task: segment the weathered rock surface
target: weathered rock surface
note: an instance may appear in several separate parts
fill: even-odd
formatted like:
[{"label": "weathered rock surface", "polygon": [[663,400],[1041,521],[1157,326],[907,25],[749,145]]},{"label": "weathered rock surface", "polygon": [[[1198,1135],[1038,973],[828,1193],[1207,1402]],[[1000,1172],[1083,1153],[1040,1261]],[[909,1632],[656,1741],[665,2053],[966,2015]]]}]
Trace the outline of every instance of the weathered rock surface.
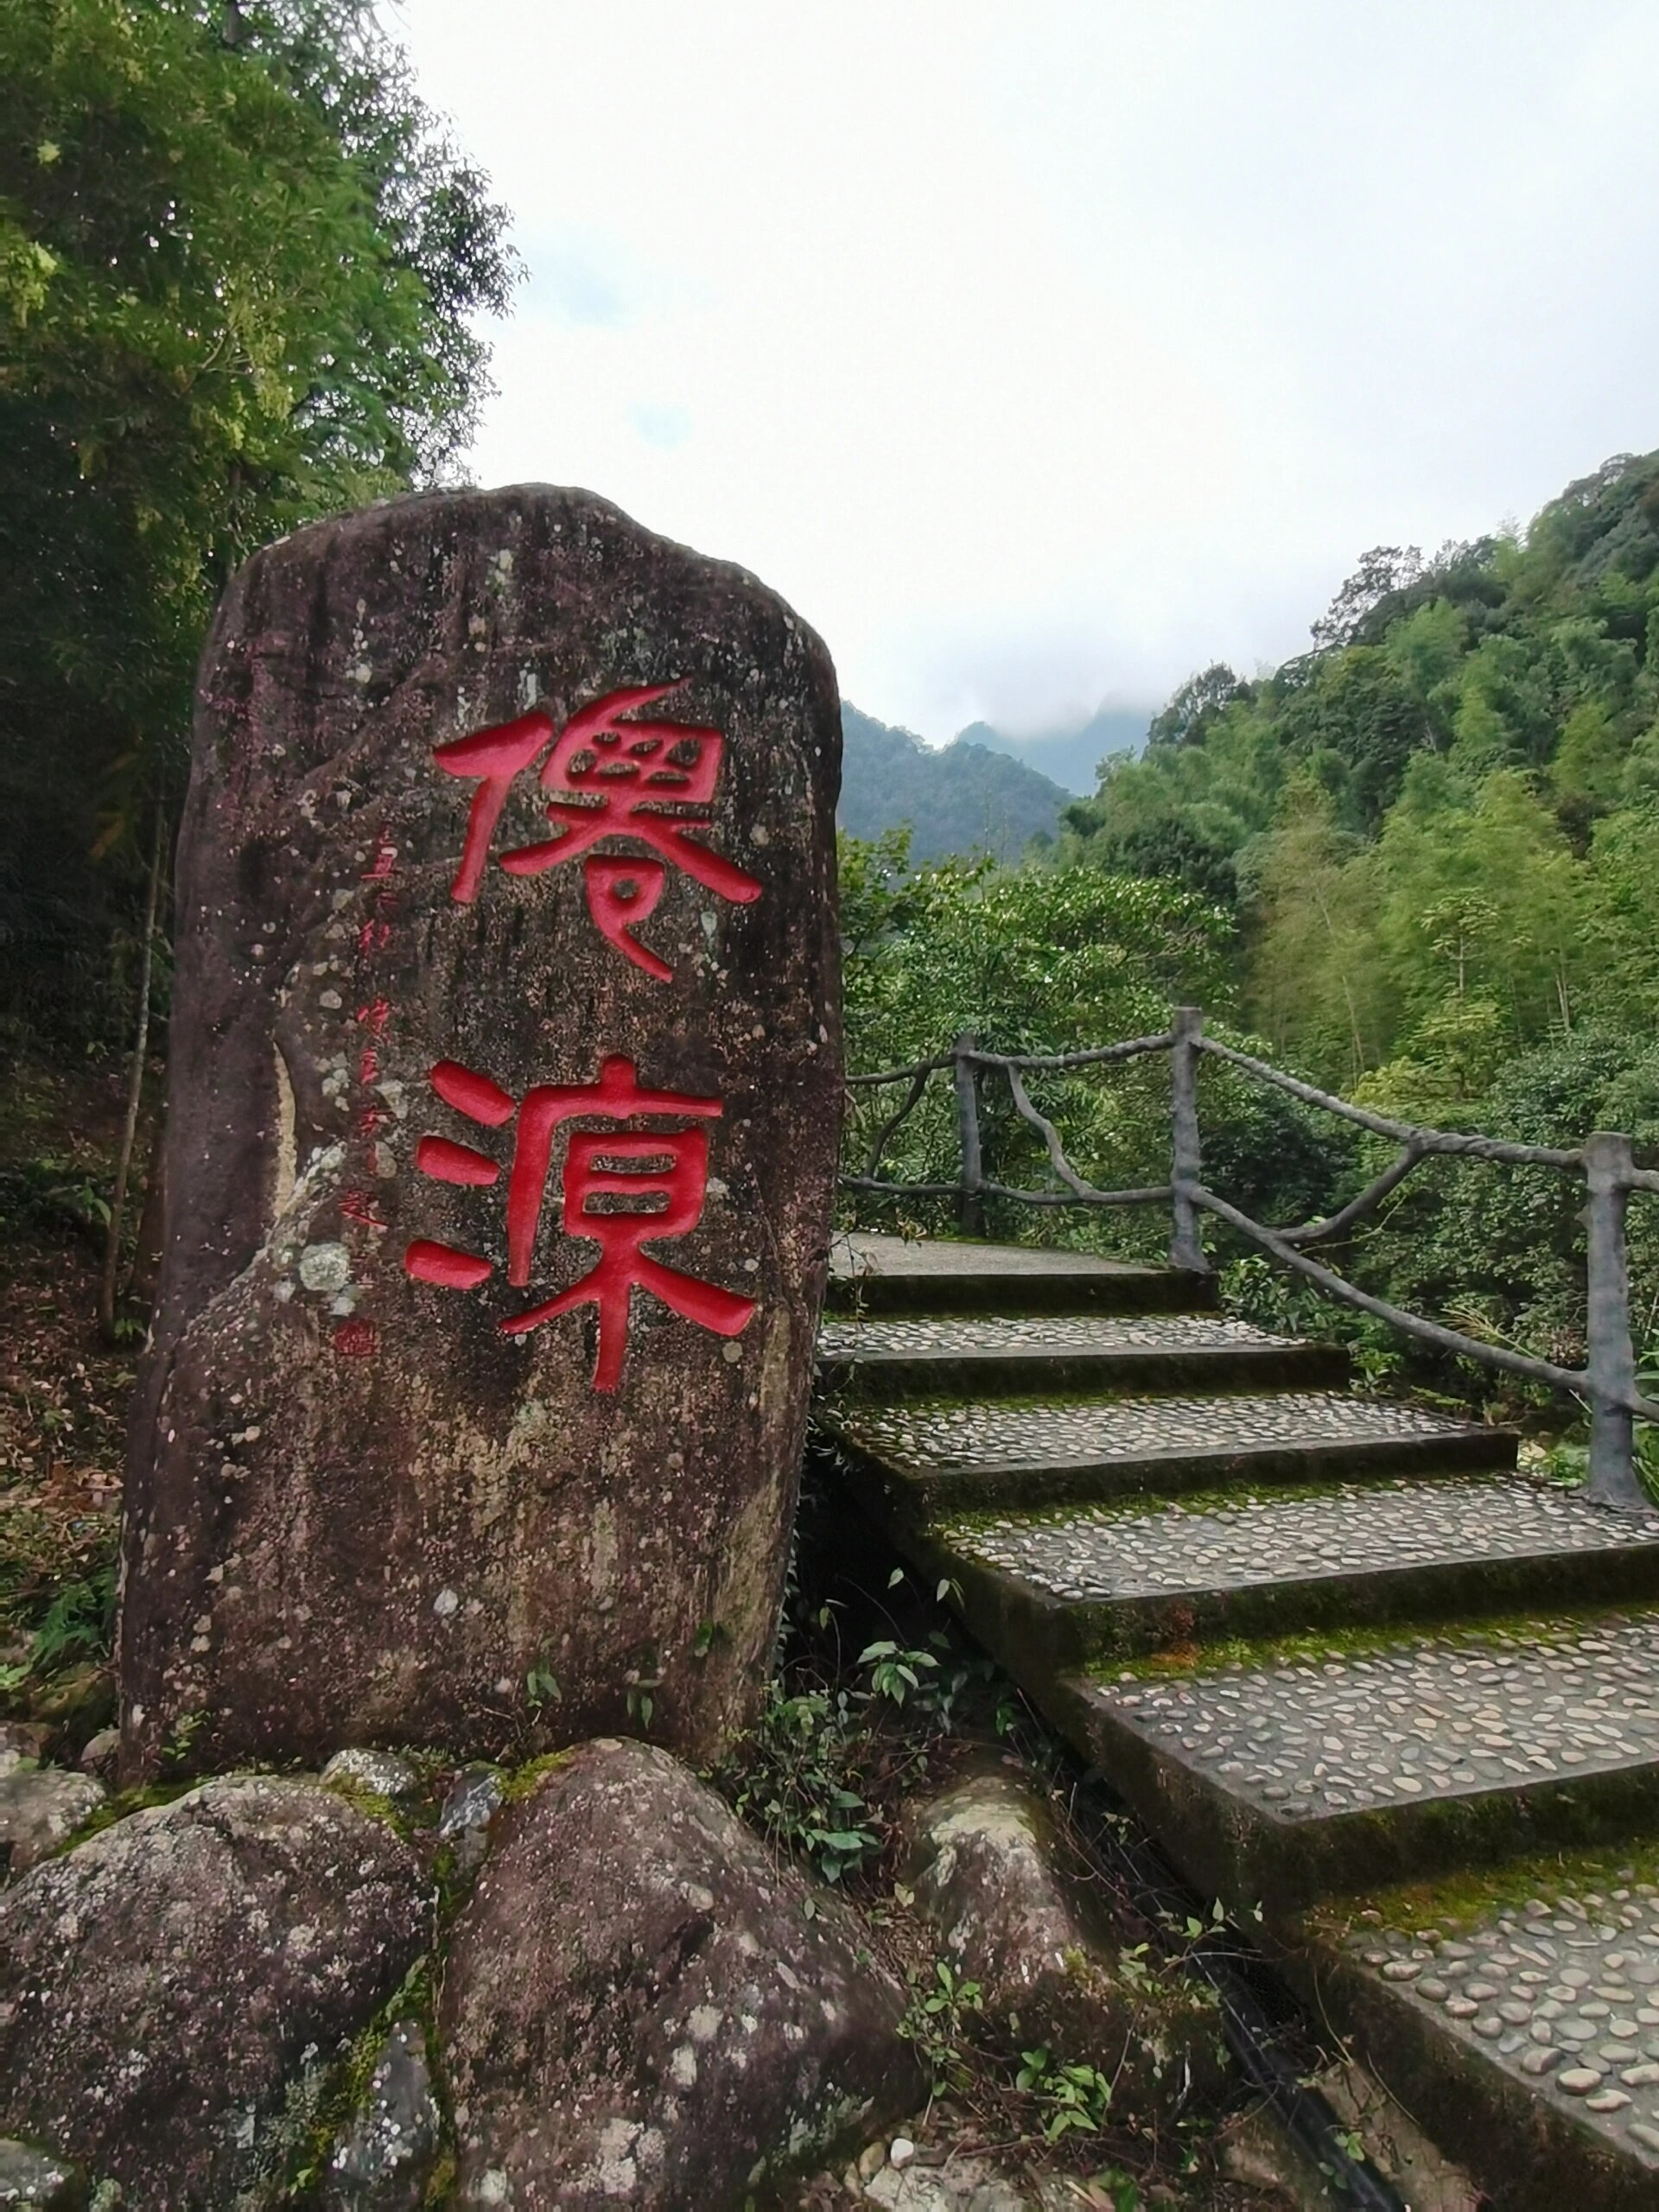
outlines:
[{"label": "weathered rock surface", "polygon": [[97,1781],[83,1774],[20,1764],[0,1777],[0,1872],[18,1875],[56,1851],[104,1802],[105,1792]]},{"label": "weathered rock surface", "polygon": [[1032,2201],[1024,2190],[1000,2175],[983,2160],[967,2154],[957,2154],[938,2166],[884,2164],[861,2187],[861,2202],[886,2212],[1028,2212]]},{"label": "weathered rock surface", "polygon": [[28,1762],[38,1763],[43,1756],[50,1734],[49,1729],[39,1724],[9,1721],[0,1723],[0,1777],[13,1771],[22,1764]]},{"label": "weathered rock surface", "polygon": [[481,1863],[488,1847],[491,1826],[504,1801],[505,1781],[499,1770],[480,1764],[463,1770],[454,1779],[440,1809],[436,1832],[439,1839],[449,1845],[457,1871],[463,1875],[474,1873]]},{"label": "weathered rock surface", "polygon": [[371,1747],[346,1747],[332,1755],[322,1769],[321,1779],[326,1786],[353,1789],[395,1802],[416,1793],[420,1779],[413,1764],[397,1755]]},{"label": "weathered rock surface", "polygon": [[375,2062],[363,2103],[329,2161],[322,2199],[331,2212],[420,2212],[439,2145],[440,2119],[434,2095],[424,2037],[418,2022],[409,2020],[395,2024]]},{"label": "weathered rock surface", "polygon": [[1114,2079],[1113,2110],[1123,2113],[1170,2108],[1185,2101],[1196,2082],[1212,2087],[1222,2070],[1218,2018],[1210,1994],[1188,1979],[1137,1961],[1127,1965],[1100,1910],[1069,1867],[1046,1806],[1015,1775],[999,1767],[974,1771],[915,1814],[908,1876],[918,1904],[938,1929],[943,1953],[958,1972],[980,1982],[985,2013],[1000,2021],[1017,2020],[1016,2039],[1023,2049],[1041,2044],[1057,2059],[1087,2062]]},{"label": "weathered rock surface", "polygon": [[737,2206],[791,2167],[916,2106],[925,2089],[910,2047],[896,2036],[902,1993],[864,1950],[860,1924],[842,1899],[808,1891],[796,1874],[779,1869],[710,1789],[660,1750],[604,1739],[582,1746],[501,1819],[501,1834],[453,1933],[439,2009],[460,2149],[460,2202],[526,2207],[621,2205],[664,2208]]},{"label": "weathered rock surface", "polygon": [[82,1747],[77,1763],[82,1773],[100,1780],[111,1777],[115,1770],[119,1751],[119,1733],[113,1727],[97,1731]]},{"label": "weathered rock surface", "polygon": [[0,2139],[0,2212],[83,2212],[88,2198],[84,2179],[69,2163],[22,2143]]},{"label": "weathered rock surface", "polygon": [[841,1094],[833,836],[840,737],[834,674],[820,641],[753,577],[654,537],[589,493],[533,487],[408,499],[300,531],[256,556],[231,586],[205,655],[178,870],[177,980],[168,1071],[166,1260],[130,1459],[119,1654],[124,1781],[150,1775],[182,1717],[201,1714],[192,1752],[204,1766],[286,1755],[316,1762],[350,1742],[442,1743],[464,1758],[499,1750],[506,1713],[533,1749],[624,1723],[631,1689],[672,1746],[700,1758],[747,1717],[773,1637],[826,1261]]},{"label": "weathered rock surface", "polygon": [[124,2187],[127,2212],[226,2207],[274,2155],[286,2100],[308,2069],[327,2066],[397,1988],[430,1936],[431,1906],[411,1853],[390,1830],[313,1783],[251,1776],[209,1783],[164,1807],[134,1814],[0,1893],[0,2127],[52,2146]]}]

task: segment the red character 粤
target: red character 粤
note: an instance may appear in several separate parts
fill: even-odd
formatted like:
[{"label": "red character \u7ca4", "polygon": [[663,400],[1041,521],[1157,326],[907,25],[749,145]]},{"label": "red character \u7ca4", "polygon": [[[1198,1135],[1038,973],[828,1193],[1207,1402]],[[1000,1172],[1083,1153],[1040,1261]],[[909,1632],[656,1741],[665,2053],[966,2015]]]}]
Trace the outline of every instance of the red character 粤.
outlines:
[{"label": "red character \u7ca4", "polygon": [[[620,689],[575,713],[556,736],[551,718],[542,709],[435,747],[435,759],[446,773],[478,780],[452,896],[461,904],[474,900],[480,886],[493,836],[514,779],[554,740],[539,774],[555,837],[505,852],[500,865],[512,874],[536,874],[585,854],[584,886],[589,913],[607,940],[657,980],[671,981],[672,970],[633,934],[660,901],[671,864],[728,902],[749,903],[760,896],[760,884],[690,833],[708,829],[726,740],[717,728],[672,721],[621,720],[679,688],[678,683]],[[658,857],[591,851],[601,840],[619,836],[636,841]]]},{"label": "red character \u7ca4", "polygon": [[[564,1165],[562,1224],[564,1233],[599,1244],[599,1260],[577,1283],[498,1324],[505,1334],[520,1334],[584,1305],[598,1308],[598,1338],[594,1384],[601,1391],[615,1391],[621,1377],[633,1287],[647,1290],[676,1313],[726,1338],[739,1334],[754,1311],[754,1301],[667,1266],[643,1249],[646,1243],[683,1237],[698,1224],[706,1196],[709,1166],[707,1123],[724,1112],[718,1098],[640,1089],[632,1061],[616,1054],[605,1058],[596,1084],[532,1086],[518,1102],[486,1077],[454,1061],[439,1062],[429,1077],[435,1094],[458,1112],[488,1128],[517,1121],[507,1188],[507,1275],[516,1287],[528,1285],[556,1133],[563,1123],[585,1118],[620,1125],[660,1118],[693,1124],[671,1130],[572,1128]],[[493,1272],[492,1263],[480,1255],[429,1240],[416,1240],[405,1251],[404,1269],[415,1280],[467,1291],[480,1287]],[[433,1179],[460,1185],[493,1186],[502,1173],[496,1159],[471,1146],[427,1135],[417,1147],[416,1166]]]}]

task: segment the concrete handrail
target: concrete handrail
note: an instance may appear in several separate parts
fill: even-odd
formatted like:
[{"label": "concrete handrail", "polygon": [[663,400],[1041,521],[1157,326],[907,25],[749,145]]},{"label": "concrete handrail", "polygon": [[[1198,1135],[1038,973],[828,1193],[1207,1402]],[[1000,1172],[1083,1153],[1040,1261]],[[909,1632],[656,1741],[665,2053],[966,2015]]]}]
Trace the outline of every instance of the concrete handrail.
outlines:
[{"label": "concrete handrail", "polygon": [[[987,1198],[1041,1206],[1167,1205],[1171,1210],[1170,1264],[1195,1273],[1209,1272],[1200,1220],[1207,1212],[1332,1297],[1435,1347],[1573,1394],[1586,1402],[1592,1418],[1586,1497],[1619,1510],[1649,1510],[1649,1501],[1635,1467],[1635,1421],[1659,1421],[1659,1403],[1639,1392],[1630,1325],[1626,1209],[1632,1190],[1659,1193],[1659,1172],[1635,1166],[1629,1135],[1595,1131],[1576,1149],[1537,1146],[1409,1124],[1355,1105],[1205,1034],[1199,1009],[1179,1007],[1170,1030],[1070,1053],[1001,1054],[986,1051],[965,1031],[949,1051],[916,1063],[846,1078],[858,1090],[905,1082],[906,1096],[876,1132],[861,1174],[843,1174],[843,1187],[883,1196],[955,1198],[964,1232],[982,1235]],[[1374,1211],[1427,1157],[1464,1157],[1580,1174],[1586,1185],[1587,1359],[1583,1370],[1569,1369],[1459,1332],[1365,1293],[1300,1249],[1334,1239]],[[1204,1185],[1197,1074],[1204,1055],[1400,1145],[1399,1156],[1354,1198],[1330,1217],[1290,1228],[1268,1228]],[[1171,1054],[1171,1178],[1166,1185],[1109,1192],[1087,1181],[1071,1163],[1056,1126],[1033,1104],[1023,1078],[1027,1072],[1063,1072],[1118,1064],[1160,1052]],[[955,1183],[886,1180],[879,1174],[885,1152],[925,1094],[932,1076],[950,1071],[961,1166]],[[1040,1138],[1059,1189],[1024,1190],[989,1179],[983,1170],[979,1090],[984,1076],[1003,1078],[1016,1113]]]}]

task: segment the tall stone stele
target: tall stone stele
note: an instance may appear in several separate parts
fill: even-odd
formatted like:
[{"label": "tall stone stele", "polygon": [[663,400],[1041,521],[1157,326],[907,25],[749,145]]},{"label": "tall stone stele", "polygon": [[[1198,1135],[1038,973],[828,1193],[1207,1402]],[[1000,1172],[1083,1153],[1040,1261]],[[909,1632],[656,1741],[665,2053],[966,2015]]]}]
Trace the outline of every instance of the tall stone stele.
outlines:
[{"label": "tall stone stele", "polygon": [[777,1622],[830,1225],[841,1078],[833,834],[840,748],[837,688],[823,644],[753,577],[654,537],[589,493],[532,487],[416,497],[305,530],[258,554],[232,583],[204,657],[180,859],[162,1282],[130,1465],[118,1659],[124,1779],[247,1758],[316,1760],[348,1742],[437,1744],[472,1755],[641,1726],[687,1758],[708,1755],[752,1712]]}]

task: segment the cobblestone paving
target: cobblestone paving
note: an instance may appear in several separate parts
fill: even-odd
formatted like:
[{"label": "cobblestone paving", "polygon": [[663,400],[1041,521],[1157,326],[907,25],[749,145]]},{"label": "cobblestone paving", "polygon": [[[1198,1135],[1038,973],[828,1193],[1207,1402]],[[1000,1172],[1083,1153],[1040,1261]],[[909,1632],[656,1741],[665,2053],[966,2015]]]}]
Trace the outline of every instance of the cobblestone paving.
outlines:
[{"label": "cobblestone paving", "polygon": [[948,1354],[963,1357],[1016,1353],[1066,1355],[1122,1351],[1176,1352],[1189,1351],[1285,1350],[1293,1348],[1293,1340],[1264,1333],[1243,1323],[1205,1315],[1157,1314],[1143,1316],[948,1317],[855,1321],[828,1319],[819,1331],[819,1350],[826,1358],[842,1359],[872,1355]]},{"label": "cobblestone paving", "polygon": [[1177,1396],[1122,1396],[1108,1401],[1033,1405],[993,1402],[914,1398],[901,1405],[860,1409],[847,1425],[865,1448],[906,1465],[941,1470],[1081,1464],[1166,1452],[1291,1448],[1456,1433],[1455,1426],[1416,1408],[1331,1391]]},{"label": "cobblestone paving", "polygon": [[1530,1783],[1659,1760],[1659,1613],[1631,1612],[1605,1617],[1592,1626],[1544,1619],[1466,1639],[1432,1635],[1404,1638],[1370,1652],[1255,1668],[1232,1667],[1179,1681],[1116,1680],[1096,1693],[1154,1744],[1179,1753],[1229,1792],[1262,1802],[1283,1819],[1301,1819]]},{"label": "cobblestone paving", "polygon": [[836,1232],[830,1249],[830,1268],[836,1278],[854,1280],[870,1274],[910,1280],[944,1277],[963,1278],[1051,1276],[1128,1279],[1155,1277],[1162,1271],[1153,1266],[1122,1262],[1091,1255],[1051,1249],[954,1240],[905,1239],[876,1232]]},{"label": "cobblestone paving", "polygon": [[1548,1891],[1451,1932],[1442,1928],[1360,1927],[1346,1939],[1351,1951],[1438,2024],[1519,2077],[1529,2090],[1605,2127],[1628,2154],[1659,2166],[1659,1886],[1626,1869],[1609,1871],[1605,1885]]},{"label": "cobblestone paving", "polygon": [[960,1553],[1010,1570],[1058,1598],[1111,1599],[1245,1587],[1300,1579],[1458,1560],[1604,1551],[1659,1539],[1659,1525],[1601,1512],[1573,1495],[1524,1476],[1368,1482],[1315,1494],[1241,1495],[1224,1505],[1085,1506],[1037,1518],[1011,1515],[944,1526],[940,1537]]}]

